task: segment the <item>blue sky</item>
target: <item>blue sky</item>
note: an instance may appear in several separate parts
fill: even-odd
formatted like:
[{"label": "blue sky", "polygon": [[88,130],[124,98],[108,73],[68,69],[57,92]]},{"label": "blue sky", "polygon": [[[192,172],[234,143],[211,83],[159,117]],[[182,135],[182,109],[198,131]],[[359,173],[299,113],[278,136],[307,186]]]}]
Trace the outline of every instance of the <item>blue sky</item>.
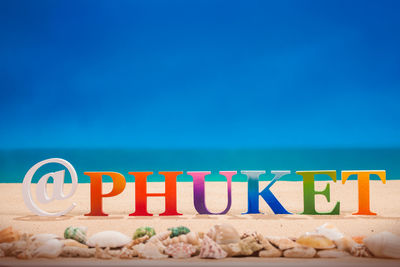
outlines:
[{"label": "blue sky", "polygon": [[228,148],[309,147],[400,147],[400,35],[400,1],[153,1],[0,1],[0,149],[25,148]]}]

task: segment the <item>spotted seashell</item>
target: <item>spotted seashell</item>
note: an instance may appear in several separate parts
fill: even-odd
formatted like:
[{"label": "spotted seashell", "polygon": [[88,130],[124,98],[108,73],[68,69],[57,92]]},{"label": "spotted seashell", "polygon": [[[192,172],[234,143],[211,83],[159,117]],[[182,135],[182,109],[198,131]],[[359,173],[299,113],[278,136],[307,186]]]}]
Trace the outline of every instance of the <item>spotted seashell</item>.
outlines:
[{"label": "spotted seashell", "polygon": [[170,238],[176,237],[182,235],[186,234],[190,232],[190,229],[184,226],[180,226],[176,227],[168,228],[169,231],[171,231]]},{"label": "spotted seashell", "polygon": [[182,242],[177,243],[171,244],[165,249],[165,253],[173,257],[174,258],[184,259],[185,258],[190,258],[195,252],[196,254],[196,248],[190,244]]},{"label": "spotted seashell", "polygon": [[364,239],[364,244],[368,249],[375,257],[388,258],[395,258],[400,259],[400,236],[398,236],[389,232],[385,231],[368,237]]},{"label": "spotted seashell", "polygon": [[85,244],[87,239],[86,237],[87,227],[77,227],[69,226],[71,227],[67,227],[64,232],[64,238],[67,239],[72,239],[77,241],[80,243]]},{"label": "spotted seashell", "polygon": [[240,241],[240,237],[238,232],[237,231],[233,226],[229,224],[223,223],[224,224],[219,224],[215,225],[211,228],[207,234],[207,236],[217,243],[220,244],[238,243]]},{"label": "spotted seashell", "polygon": [[296,242],[301,245],[311,247],[317,249],[331,249],[336,247],[333,241],[322,235],[306,234],[297,239]]},{"label": "spotted seashell", "polygon": [[107,247],[112,248],[116,248],[121,247],[127,244],[131,241],[131,238],[119,232],[115,231],[105,231],[94,234],[87,241],[87,245],[90,247],[95,247],[97,246],[101,248],[105,248]]},{"label": "spotted seashell", "polygon": [[201,248],[199,257],[201,258],[205,258],[218,259],[224,258],[227,256],[227,252],[222,249],[218,244],[209,237],[208,236],[204,236]]}]

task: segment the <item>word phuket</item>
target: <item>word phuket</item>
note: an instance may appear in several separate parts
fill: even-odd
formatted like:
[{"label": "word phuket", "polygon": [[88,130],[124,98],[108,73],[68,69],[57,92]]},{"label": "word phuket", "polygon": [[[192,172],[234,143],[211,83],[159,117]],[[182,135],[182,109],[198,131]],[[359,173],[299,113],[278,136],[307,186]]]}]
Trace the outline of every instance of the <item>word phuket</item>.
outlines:
[{"label": "word phuket", "polygon": [[[62,216],[71,211],[76,206],[75,202],[65,210],[53,213],[42,210],[33,200],[30,188],[33,176],[38,169],[48,163],[55,163],[63,165],[70,173],[72,186],[70,191],[66,196],[63,191],[65,170],[45,174],[39,180],[36,187],[36,198],[40,203],[45,204],[55,200],[63,200],[72,196],[76,191],[78,184],[78,180],[76,172],[72,165],[67,161],[59,158],[53,158],[36,163],[25,175],[23,183],[23,195],[25,203],[30,210],[40,216]],[[176,216],[183,215],[177,211],[177,177],[184,173],[180,171],[163,171],[158,174],[165,176],[165,193],[147,193],[147,178],[154,173],[150,172],[129,172],[135,179],[135,211],[128,216],[153,216],[147,210],[147,198],[152,197],[160,197],[165,199],[165,211],[158,216]],[[118,172],[83,172],[90,177],[90,212],[84,216],[109,216],[103,210],[103,199],[114,197],[123,192],[126,186],[126,178]],[[239,173],[247,175],[247,210],[244,214],[260,214],[259,204],[260,198],[268,204],[274,214],[290,214],[272,192],[271,187],[279,180],[291,171],[271,171],[274,177],[265,188],[260,191],[259,184],[259,176],[266,173],[262,170],[253,171],[243,170]],[[304,208],[301,214],[314,215],[340,215],[340,201],[335,202],[333,209],[329,212],[317,212],[315,206],[315,199],[317,195],[322,195],[330,203],[330,183],[326,185],[325,189],[321,191],[315,190],[315,175],[325,175],[331,178],[333,182],[337,182],[337,175],[335,170],[324,170],[320,171],[296,171],[303,179],[303,204]],[[232,202],[232,178],[238,171],[221,171],[218,173],[227,179],[227,206],[223,211],[216,213],[210,212],[206,205],[205,182],[205,177],[212,173],[209,171],[188,171],[187,174],[193,177],[193,199],[194,207],[199,214],[206,215],[222,215],[229,212]],[[386,170],[355,170],[347,171],[341,171],[342,184],[344,184],[350,176],[354,175],[358,183],[358,211],[352,215],[378,215],[370,210],[370,175],[377,175],[384,184],[386,183]],[[103,193],[103,176],[111,177],[113,185],[112,190],[107,193]],[[53,177],[53,193],[51,197],[47,194],[47,184],[50,177]]]}]

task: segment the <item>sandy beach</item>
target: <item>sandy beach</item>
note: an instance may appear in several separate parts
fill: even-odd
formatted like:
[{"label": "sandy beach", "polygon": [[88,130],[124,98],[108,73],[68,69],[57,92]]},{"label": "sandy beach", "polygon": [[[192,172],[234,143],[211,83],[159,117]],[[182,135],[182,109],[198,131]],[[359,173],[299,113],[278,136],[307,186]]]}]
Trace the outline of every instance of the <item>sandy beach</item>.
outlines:
[{"label": "sandy beach", "polygon": [[[108,213],[109,217],[93,217],[83,216],[90,210],[90,184],[79,184],[77,191],[72,198],[45,206],[40,206],[45,210],[51,212],[62,210],[75,202],[78,206],[67,215],[60,217],[40,217],[32,214],[24,204],[21,184],[0,184],[1,193],[0,198],[0,228],[11,226],[21,231],[31,233],[53,233],[62,236],[65,228],[71,225],[80,225],[87,226],[89,236],[97,232],[105,230],[116,230],[131,236],[137,227],[148,225],[153,227],[158,231],[163,231],[169,227],[181,225],[187,226],[193,231],[201,231],[206,232],[214,224],[225,222],[232,224],[241,232],[256,230],[265,235],[298,236],[327,222],[334,224],[344,233],[351,236],[368,235],[386,230],[400,235],[400,181],[389,180],[385,185],[378,181],[371,181],[371,210],[379,214],[375,216],[356,216],[351,214],[357,211],[358,204],[357,181],[348,181],[344,184],[331,182],[331,200],[329,204],[323,196],[316,196],[316,207],[319,212],[330,211],[336,202],[340,200],[341,210],[340,215],[333,216],[319,215],[300,215],[303,208],[303,190],[301,182],[277,182],[271,189],[282,204],[293,215],[275,215],[264,201],[260,197],[260,210],[265,214],[249,215],[241,215],[247,210],[247,183],[232,183],[232,207],[227,215],[197,215],[193,205],[193,191],[191,182],[178,183],[178,210],[183,216],[175,216],[161,217],[156,215],[164,211],[164,199],[159,197],[152,197],[148,199],[148,211],[154,213],[154,217],[129,217],[128,214],[134,212],[134,183],[128,183],[123,193],[116,197],[103,199],[104,212]],[[226,191],[226,183],[220,182],[206,182],[206,201],[209,209],[214,212],[222,211],[227,204]],[[148,183],[148,192],[163,192],[164,183]],[[316,182],[316,190],[323,190],[328,181]],[[104,193],[110,191],[112,184],[104,184]],[[269,182],[261,182],[260,189],[264,188]],[[275,263],[288,262],[284,259],[278,259]],[[69,190],[69,185],[65,185],[65,192]],[[256,263],[258,259],[251,260]],[[242,261],[247,259],[238,259]]]}]

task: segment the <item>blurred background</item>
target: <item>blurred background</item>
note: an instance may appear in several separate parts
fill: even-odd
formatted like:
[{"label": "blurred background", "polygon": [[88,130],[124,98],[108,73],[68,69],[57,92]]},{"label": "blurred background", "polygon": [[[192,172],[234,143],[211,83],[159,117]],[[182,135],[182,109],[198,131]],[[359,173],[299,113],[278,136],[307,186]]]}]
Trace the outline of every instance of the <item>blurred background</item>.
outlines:
[{"label": "blurred background", "polygon": [[[400,35],[400,1],[97,1],[0,1],[0,182],[21,182],[28,169],[37,162],[52,157],[60,157],[70,161],[77,170],[80,182],[88,182],[82,171],[118,171],[127,176],[128,171],[207,170],[211,171],[257,169],[267,170],[348,169],[386,169],[388,179],[400,179]],[[221,178],[215,175],[207,178],[211,180]],[[301,178],[293,174],[288,179]],[[182,180],[191,180],[182,174]]]}]

